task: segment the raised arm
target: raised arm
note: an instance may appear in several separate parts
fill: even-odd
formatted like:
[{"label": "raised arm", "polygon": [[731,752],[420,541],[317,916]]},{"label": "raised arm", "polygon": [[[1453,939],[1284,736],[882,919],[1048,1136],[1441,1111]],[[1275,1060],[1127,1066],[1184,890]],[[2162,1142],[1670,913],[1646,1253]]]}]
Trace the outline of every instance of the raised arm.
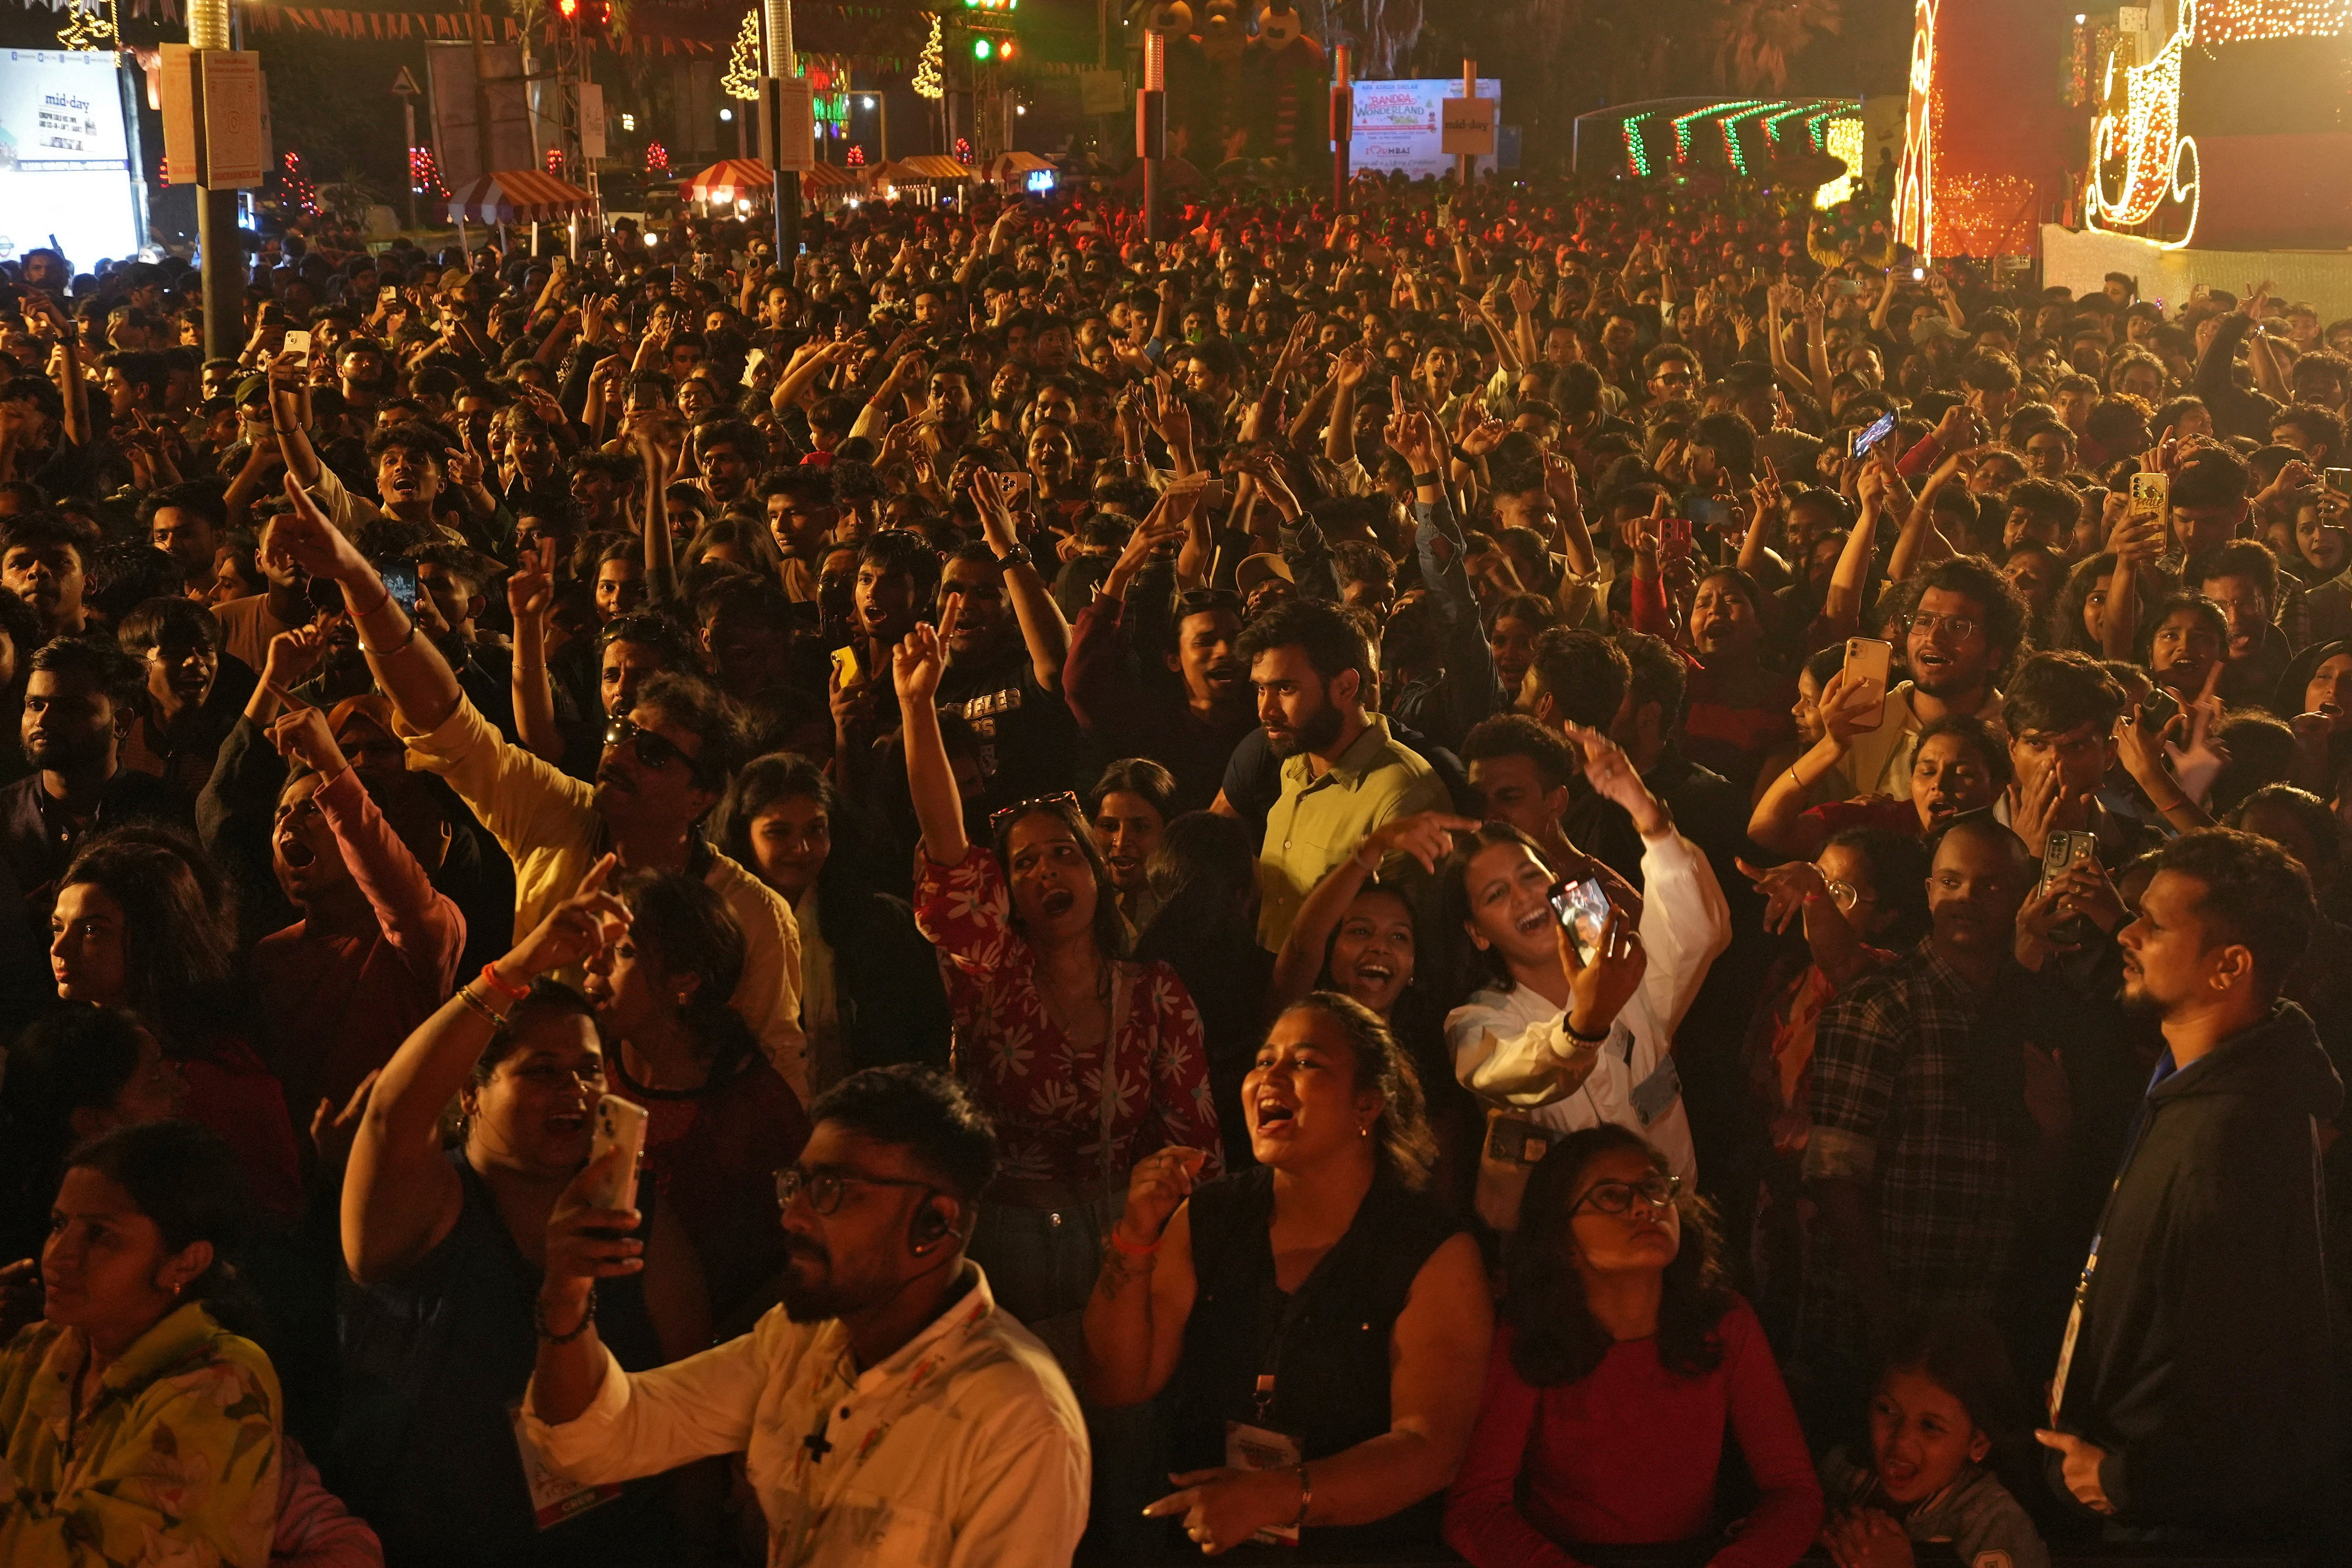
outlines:
[{"label": "raised arm", "polygon": [[[454,1227],[463,1198],[457,1175],[442,1156],[439,1126],[443,1112],[470,1081],[474,1067],[493,1036],[492,1016],[505,1016],[504,998],[470,985],[455,995],[405,1039],[378,1077],[352,1143],[341,1200],[341,1236],[345,1263],[361,1284],[377,1281],[420,1259]],[[573,897],[557,905],[540,926],[491,967],[503,988],[521,989],[541,975],[579,962],[604,946],[606,923],[628,919],[618,900],[603,889],[616,860],[608,855],[585,875]]]},{"label": "raised arm", "polygon": [[548,763],[561,764],[565,749],[564,740],[557,727],[550,677],[546,662],[546,639],[552,601],[553,539],[543,539],[523,553],[505,584],[513,626],[511,691],[519,743]]},{"label": "raised arm", "polygon": [[950,597],[936,628],[920,623],[892,652],[892,674],[902,712],[902,739],[908,785],[919,826],[923,855],[934,865],[950,868],[962,864],[971,847],[963,826],[961,796],[948,759],[937,713],[936,694],[945,667],[946,648],[960,610],[959,601]]},{"label": "raised arm", "polygon": [[1748,837],[1763,848],[1789,857],[1808,855],[1819,848],[1801,819],[1809,805],[1812,787],[1843,767],[1853,745],[1856,721],[1879,708],[1865,691],[1856,690],[1849,700],[1842,670],[1833,673],[1824,686],[1818,704],[1824,726],[1824,737],[1774,779],[1754,808],[1748,826]]},{"label": "raised arm", "polygon": [[1452,847],[1451,833],[1475,833],[1479,825],[1474,820],[1434,810],[1391,818],[1374,829],[1315,885],[1303,901],[1276,961],[1268,994],[1269,1012],[1277,1011],[1305,997],[1316,986],[1330,942],[1358,893],[1377,875],[1384,858],[1392,854],[1411,854],[1430,875]]},{"label": "raised arm", "polygon": [[1069,626],[1038,566],[1022,551],[1009,503],[1007,478],[984,468],[975,470],[971,486],[987,544],[998,554],[1006,590],[1032,660],[1032,672],[1039,686],[1051,694],[1060,691],[1069,640]]}]

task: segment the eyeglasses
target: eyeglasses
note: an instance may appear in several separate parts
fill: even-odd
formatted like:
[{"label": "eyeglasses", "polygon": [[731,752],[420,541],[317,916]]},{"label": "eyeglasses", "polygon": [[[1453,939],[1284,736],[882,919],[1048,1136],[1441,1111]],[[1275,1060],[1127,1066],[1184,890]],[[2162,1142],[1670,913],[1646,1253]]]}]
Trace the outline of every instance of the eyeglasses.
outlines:
[{"label": "eyeglasses", "polygon": [[856,1173],[828,1171],[808,1173],[794,1166],[774,1171],[775,1192],[780,1210],[788,1209],[796,1198],[805,1197],[812,1210],[821,1217],[830,1217],[839,1211],[851,1185],[891,1186],[920,1189],[929,1194],[940,1190],[931,1184],[908,1179],[873,1177]]},{"label": "eyeglasses", "polygon": [[1002,833],[1013,820],[1035,812],[1076,815],[1082,804],[1073,792],[1064,791],[1024,800],[992,813],[989,819],[991,836]]},{"label": "eyeglasses", "polygon": [[1589,1205],[1598,1212],[1621,1215],[1629,1210],[1637,1195],[1647,1202],[1654,1210],[1661,1210],[1672,1205],[1680,1189],[1680,1178],[1670,1175],[1654,1173],[1636,1184],[1612,1180],[1596,1183],[1577,1203],[1577,1209]]},{"label": "eyeglasses", "polygon": [[1914,613],[1905,618],[1906,630],[1924,632],[1932,637],[1940,629],[1955,642],[1965,642],[1979,627],[1979,622],[1968,617],[1930,613]]},{"label": "eyeglasses", "polygon": [[604,746],[609,750],[633,742],[638,759],[646,767],[657,771],[666,769],[673,763],[682,763],[691,769],[697,765],[697,760],[667,739],[637,724],[625,714],[615,714],[609,719],[604,733]]},{"label": "eyeglasses", "polygon": [[[1874,896],[1864,896],[1852,883],[1822,874],[1822,879],[1825,889],[1839,910],[1849,912],[1860,901],[1874,901]],[[1817,865],[1814,869],[1821,871]]]}]

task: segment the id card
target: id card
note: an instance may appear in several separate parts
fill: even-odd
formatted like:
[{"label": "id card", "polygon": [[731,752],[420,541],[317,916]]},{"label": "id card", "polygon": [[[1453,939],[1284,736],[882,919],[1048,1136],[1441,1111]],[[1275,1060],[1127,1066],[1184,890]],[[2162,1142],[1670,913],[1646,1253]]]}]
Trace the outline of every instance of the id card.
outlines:
[{"label": "id card", "polygon": [[1542,1160],[1550,1148],[1555,1134],[1530,1120],[1497,1111],[1490,1114],[1487,1131],[1486,1155],[1492,1160],[1532,1167]]},{"label": "id card", "polygon": [[619,1484],[586,1485],[557,1473],[547,1465],[527,1435],[520,1400],[511,1403],[509,1408],[537,1529],[545,1531],[623,1495],[623,1489]]},{"label": "id card", "polygon": [[[1230,1420],[1226,1421],[1225,1460],[1227,1468],[1253,1471],[1294,1469],[1303,1458],[1297,1440],[1289,1435]],[[1257,1543],[1297,1545],[1300,1534],[1294,1525],[1264,1526],[1250,1538]]]},{"label": "id card", "polygon": [[1644,1129],[1653,1125],[1670,1110],[1681,1095],[1681,1083],[1675,1056],[1671,1052],[1662,1057],[1657,1066],[1648,1077],[1633,1089],[1630,1098],[1633,1108]]}]

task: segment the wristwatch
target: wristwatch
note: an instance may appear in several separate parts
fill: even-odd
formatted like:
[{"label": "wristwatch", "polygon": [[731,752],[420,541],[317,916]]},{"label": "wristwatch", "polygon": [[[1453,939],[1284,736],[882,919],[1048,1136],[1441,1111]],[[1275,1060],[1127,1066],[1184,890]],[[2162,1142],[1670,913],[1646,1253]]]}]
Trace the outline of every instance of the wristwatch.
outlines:
[{"label": "wristwatch", "polygon": [[1009,571],[1018,566],[1031,564],[1032,557],[1025,545],[1015,544],[1012,549],[998,555],[996,559],[1001,569]]}]

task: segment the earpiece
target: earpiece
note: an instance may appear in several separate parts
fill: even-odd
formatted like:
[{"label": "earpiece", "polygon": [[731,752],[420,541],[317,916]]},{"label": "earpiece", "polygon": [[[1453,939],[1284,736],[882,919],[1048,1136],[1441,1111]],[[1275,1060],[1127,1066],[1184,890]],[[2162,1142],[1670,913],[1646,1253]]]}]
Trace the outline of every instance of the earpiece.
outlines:
[{"label": "earpiece", "polygon": [[943,1240],[955,1234],[955,1226],[934,1200],[928,1199],[910,1215],[908,1241],[910,1251],[919,1255],[929,1252]]}]

